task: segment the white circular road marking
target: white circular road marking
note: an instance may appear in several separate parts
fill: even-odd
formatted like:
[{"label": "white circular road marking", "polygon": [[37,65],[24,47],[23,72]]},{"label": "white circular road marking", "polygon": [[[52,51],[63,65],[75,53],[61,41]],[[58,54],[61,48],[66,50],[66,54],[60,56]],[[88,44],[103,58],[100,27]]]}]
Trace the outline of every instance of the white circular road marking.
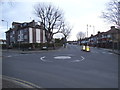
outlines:
[{"label": "white circular road marking", "polygon": [[[55,58],[53,59],[63,60],[67,59],[68,60],[72,58],[69,56],[57,56],[52,58]],[[44,56],[40,58],[41,61],[46,62],[52,62],[54,61],[50,61],[45,59],[47,57],[45,56]],[[70,61],[71,62],[79,62],[84,60],[85,59],[82,55],[81,58],[83,59],[78,59]]]}]

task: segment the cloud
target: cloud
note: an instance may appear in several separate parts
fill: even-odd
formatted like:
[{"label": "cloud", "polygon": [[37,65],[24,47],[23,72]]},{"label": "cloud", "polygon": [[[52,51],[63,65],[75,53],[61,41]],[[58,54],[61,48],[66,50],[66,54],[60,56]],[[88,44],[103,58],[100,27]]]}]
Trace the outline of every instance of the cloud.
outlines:
[{"label": "cloud", "polygon": [[[2,19],[4,19],[8,21],[9,23],[9,27],[10,27],[13,21],[18,22],[27,22],[31,21],[31,20],[36,18],[34,14],[33,13],[33,6],[38,2],[51,2],[56,6],[57,6],[65,12],[65,17],[66,21],[67,21],[71,23],[69,24],[73,26],[73,28],[70,39],[75,41],[77,32],[81,31],[86,32],[86,26],[87,24],[96,26],[95,27],[96,33],[98,32],[96,31],[105,31],[109,29],[110,26],[111,25],[105,22],[101,19],[99,17],[102,10],[104,10],[104,4],[109,1],[107,0],[76,0],[78,1],[72,0],[23,0],[25,1],[17,0],[11,0],[14,2],[12,7],[8,3],[4,3],[2,6]],[[89,29],[89,37],[91,33],[93,33],[92,27],[90,28]],[[6,23],[3,23],[4,28],[6,27]],[[0,29],[4,31],[6,30]]]}]

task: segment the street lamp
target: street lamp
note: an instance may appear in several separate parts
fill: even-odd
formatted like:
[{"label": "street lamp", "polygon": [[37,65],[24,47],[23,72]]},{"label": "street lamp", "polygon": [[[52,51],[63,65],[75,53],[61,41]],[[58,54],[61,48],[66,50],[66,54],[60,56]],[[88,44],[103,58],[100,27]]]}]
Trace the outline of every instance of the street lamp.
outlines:
[{"label": "street lamp", "polygon": [[4,20],[0,20],[3,22],[6,22],[7,24],[7,31],[8,29],[8,21]]}]

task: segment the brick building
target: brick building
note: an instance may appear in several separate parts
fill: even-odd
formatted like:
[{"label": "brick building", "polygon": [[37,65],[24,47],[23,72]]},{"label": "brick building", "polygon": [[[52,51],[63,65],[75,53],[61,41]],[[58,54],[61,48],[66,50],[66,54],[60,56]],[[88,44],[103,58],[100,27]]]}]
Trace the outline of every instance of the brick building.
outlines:
[{"label": "brick building", "polygon": [[9,29],[6,33],[6,39],[7,47],[13,47],[14,44],[23,44],[28,43],[26,44],[39,43],[45,43],[46,41],[45,34],[45,30],[44,30],[42,25],[40,25],[36,22],[33,20],[34,21],[21,23],[15,22],[12,23],[12,28]]},{"label": "brick building", "polygon": [[84,39],[83,38],[81,42],[83,43],[81,44],[87,45],[87,44],[91,46],[95,46],[103,48],[119,49],[120,49],[120,30],[116,28],[114,27],[116,26],[111,26],[110,30],[109,30],[106,32],[99,32],[95,35],[94,36],[92,35],[88,38]]}]

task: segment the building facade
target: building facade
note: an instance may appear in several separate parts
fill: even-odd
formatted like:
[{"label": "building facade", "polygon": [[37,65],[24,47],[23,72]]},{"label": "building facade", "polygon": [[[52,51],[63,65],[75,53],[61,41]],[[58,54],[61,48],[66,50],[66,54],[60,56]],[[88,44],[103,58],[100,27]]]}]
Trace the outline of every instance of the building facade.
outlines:
[{"label": "building facade", "polygon": [[45,35],[45,31],[42,25],[38,25],[38,23],[33,20],[34,21],[21,23],[15,22],[12,23],[12,28],[9,29],[6,33],[6,42],[8,47],[11,47],[15,44],[23,44],[28,43],[26,44],[41,43],[45,43],[46,41]]},{"label": "building facade", "polygon": [[104,48],[119,49],[120,49],[120,29],[115,28],[115,26],[111,26],[110,30],[109,30],[106,32],[99,32],[95,35],[94,36],[92,35],[88,38],[83,39],[81,40],[82,44],[82,45],[86,45],[98,47]]}]

